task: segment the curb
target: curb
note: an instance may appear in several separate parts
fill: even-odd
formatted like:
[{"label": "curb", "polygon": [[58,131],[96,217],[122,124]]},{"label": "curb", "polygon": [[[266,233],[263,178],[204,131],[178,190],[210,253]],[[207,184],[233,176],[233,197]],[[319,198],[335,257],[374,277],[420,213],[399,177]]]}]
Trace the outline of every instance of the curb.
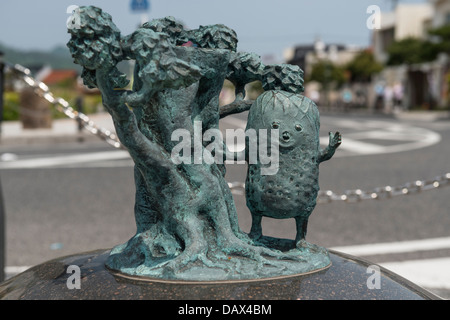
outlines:
[{"label": "curb", "polygon": [[20,136],[0,137],[0,148],[3,147],[26,146],[38,145],[66,143],[70,143],[79,142],[79,143],[91,141],[102,141],[100,138],[94,135],[87,132],[83,132],[78,134],[56,135],[36,136],[35,137],[29,136]]},{"label": "curb", "polygon": [[434,112],[418,111],[412,111],[408,112],[402,112],[394,113],[394,117],[399,120],[413,121],[430,122],[445,120],[450,120],[450,112],[448,111],[438,111]]}]

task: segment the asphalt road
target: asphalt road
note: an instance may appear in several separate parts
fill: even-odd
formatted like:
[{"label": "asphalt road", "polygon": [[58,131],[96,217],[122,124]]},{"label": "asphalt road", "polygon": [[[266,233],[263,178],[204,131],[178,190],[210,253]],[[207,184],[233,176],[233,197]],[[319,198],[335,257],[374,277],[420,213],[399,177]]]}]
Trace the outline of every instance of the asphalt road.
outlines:
[{"label": "asphalt road", "polygon": [[[133,208],[134,200],[133,164],[127,156],[100,142],[7,147],[0,145],[0,177],[4,195],[6,216],[6,264],[11,274],[27,267],[62,256],[102,248],[109,248],[127,241],[135,232]],[[448,202],[450,191],[448,187],[380,200],[365,200],[355,203],[336,201],[325,204],[318,204],[310,219],[307,237],[308,241],[325,247],[343,249],[374,262],[382,264],[441,295],[450,298],[450,279],[448,274],[450,255],[450,213]],[[377,187],[392,186],[428,179],[450,172],[450,121],[399,121],[387,117],[337,116],[322,115],[321,135],[325,144],[328,131],[341,131],[344,141],[333,159],[320,166],[320,190],[331,190],[339,194],[352,189],[371,190]],[[290,239],[295,237],[295,225],[292,220],[276,220],[263,218],[263,234]],[[249,231],[251,221],[242,190],[237,189],[234,193],[241,229]],[[228,182],[245,181],[246,165],[229,164],[227,174]],[[223,124],[224,128],[240,128],[246,121],[241,117],[227,119]]]}]

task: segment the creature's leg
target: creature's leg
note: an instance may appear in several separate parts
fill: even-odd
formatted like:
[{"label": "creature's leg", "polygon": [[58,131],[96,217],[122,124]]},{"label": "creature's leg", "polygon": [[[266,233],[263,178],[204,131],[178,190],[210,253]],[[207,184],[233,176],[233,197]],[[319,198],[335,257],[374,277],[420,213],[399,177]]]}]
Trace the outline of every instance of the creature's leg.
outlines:
[{"label": "creature's leg", "polygon": [[295,241],[296,242],[296,246],[298,249],[316,253],[327,254],[327,250],[324,248],[310,243],[305,240],[306,234],[307,232],[308,218],[304,218],[296,217],[297,233]]},{"label": "creature's leg", "polygon": [[307,231],[307,228],[308,220],[300,217],[297,217],[295,218],[296,222],[296,228],[297,232],[295,240],[296,244],[297,243],[300,241],[305,239]]},{"label": "creature's leg", "polygon": [[254,240],[256,240],[262,237],[262,215],[252,214],[252,223],[251,230],[249,236]]}]

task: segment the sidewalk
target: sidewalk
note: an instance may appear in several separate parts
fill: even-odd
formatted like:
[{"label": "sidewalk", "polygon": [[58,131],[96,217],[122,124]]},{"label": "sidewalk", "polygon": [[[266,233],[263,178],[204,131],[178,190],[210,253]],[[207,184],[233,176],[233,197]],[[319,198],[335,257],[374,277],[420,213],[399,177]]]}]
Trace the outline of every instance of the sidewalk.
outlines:
[{"label": "sidewalk", "polygon": [[[5,146],[11,147],[17,145],[33,145],[40,144],[57,143],[87,141],[102,141],[99,137],[84,129],[80,132],[78,128],[78,121],[68,118],[53,120],[51,128],[45,129],[23,129],[21,121],[4,121],[1,126],[0,147]],[[114,127],[111,116],[107,113],[88,114],[89,119],[93,121],[98,128],[104,128],[114,132]]]}]

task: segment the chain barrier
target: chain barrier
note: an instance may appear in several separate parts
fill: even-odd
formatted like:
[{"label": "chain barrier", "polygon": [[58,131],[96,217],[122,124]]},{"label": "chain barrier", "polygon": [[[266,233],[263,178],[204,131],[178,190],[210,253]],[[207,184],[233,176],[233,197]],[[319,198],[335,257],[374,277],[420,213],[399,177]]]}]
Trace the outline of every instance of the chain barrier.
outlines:
[{"label": "chain barrier", "polygon": [[[320,191],[317,198],[317,203],[322,204],[337,201],[352,203],[356,203],[365,200],[379,200],[386,199],[402,195],[408,195],[417,194],[421,192],[441,188],[450,185],[450,173],[445,174],[429,180],[417,180],[417,181],[394,187],[388,186],[376,188],[369,191],[365,191],[358,189],[345,191],[343,194],[338,194],[330,190],[324,191]],[[245,183],[237,182],[233,182],[228,184],[233,194],[240,195],[244,195]]]},{"label": "chain barrier", "polygon": [[94,122],[86,115],[74,109],[70,105],[65,99],[58,97],[54,97],[48,86],[44,83],[32,77],[30,70],[18,64],[13,65],[6,62],[6,66],[22,76],[22,80],[29,86],[34,89],[36,94],[48,101],[51,104],[59,111],[63,113],[70,118],[80,122],[87,131],[95,135],[117,149],[122,149],[124,148],[114,133],[107,129],[96,126]]},{"label": "chain barrier", "polygon": [[[393,187],[389,186],[381,187],[368,191],[364,191],[360,189],[348,190],[342,194],[338,194],[330,190],[318,192],[317,203],[328,203],[336,201],[351,203],[356,203],[365,200],[377,200],[386,199],[402,195],[410,195],[447,186],[450,184],[450,172],[429,180],[419,180],[399,186]],[[68,117],[75,120],[80,121],[84,128],[93,134],[99,137],[115,148],[120,149],[124,148],[114,133],[109,130],[96,126],[94,122],[86,115],[73,109],[67,101],[59,97],[54,97],[46,84],[32,77],[30,70],[18,64],[13,65],[6,62],[6,66],[10,68],[17,73],[21,74],[24,82],[34,89],[37,94],[45,99]],[[241,182],[230,182],[228,184],[233,194],[240,195],[245,195],[245,183]]]}]

